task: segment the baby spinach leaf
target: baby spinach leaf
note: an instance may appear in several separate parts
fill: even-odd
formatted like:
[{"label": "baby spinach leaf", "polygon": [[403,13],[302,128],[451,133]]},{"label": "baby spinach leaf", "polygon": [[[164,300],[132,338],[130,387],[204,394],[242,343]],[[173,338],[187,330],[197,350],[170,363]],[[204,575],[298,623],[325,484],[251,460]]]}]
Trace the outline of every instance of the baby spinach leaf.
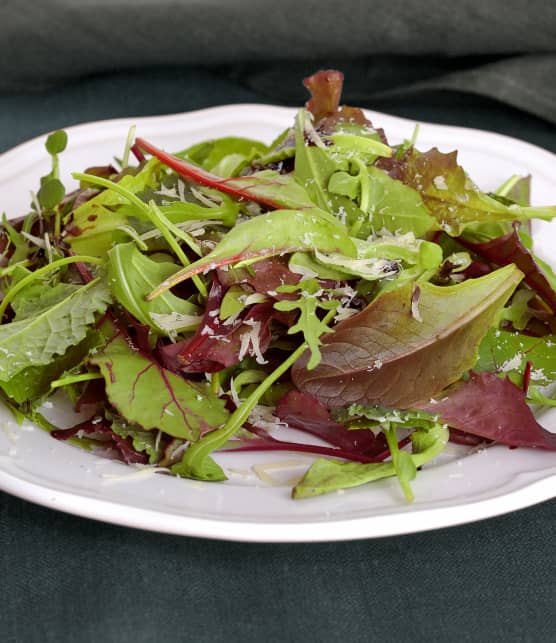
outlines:
[{"label": "baby spinach leaf", "polygon": [[28,367],[48,364],[58,355],[63,355],[70,346],[74,346],[83,340],[94,323],[97,314],[105,311],[111,300],[107,285],[101,281],[94,280],[74,291],[56,304],[34,316],[0,326],[0,381],[8,381],[17,373]]},{"label": "baby spinach leaf", "polygon": [[[336,460],[327,460],[321,459],[314,462],[302,479],[294,488],[291,496],[296,499],[311,497],[343,489],[359,486],[374,481],[396,475],[396,466],[392,461],[376,463],[370,463],[340,462]],[[406,455],[411,459],[410,469],[413,470],[425,464],[439,455],[443,450],[448,440],[448,430],[440,424],[436,424],[432,429],[414,431],[413,447],[415,452]],[[408,463],[404,462],[401,466],[405,466],[407,471]]]},{"label": "baby spinach leaf", "polygon": [[202,383],[189,381],[161,367],[155,360],[131,347],[122,337],[117,336],[101,351],[91,357],[90,363],[99,368],[105,380],[106,393],[110,402],[127,422],[141,426],[145,430],[158,429],[172,436],[189,440],[196,440],[204,433],[218,427],[226,421],[228,414],[224,406],[224,401],[217,398],[210,390],[209,386]]},{"label": "baby spinach leaf", "polygon": [[302,332],[311,354],[307,364],[309,371],[320,362],[320,354],[321,336],[334,331],[317,316],[317,309],[332,310],[339,306],[339,300],[327,299],[323,298],[323,290],[317,279],[306,279],[295,285],[287,285],[277,288],[278,292],[287,293],[299,292],[300,296],[296,299],[279,301],[274,303],[274,309],[281,311],[288,311],[299,310],[299,315],[296,323],[288,330],[288,334]]},{"label": "baby spinach leaf", "polygon": [[304,355],[292,368],[292,379],[298,388],[315,396],[330,408],[357,403],[409,409],[422,399],[428,399],[459,378],[474,365],[479,345],[500,307],[504,305],[523,276],[515,266],[506,266],[479,279],[469,280],[454,286],[442,287],[427,283],[420,284],[420,294],[416,302],[413,284],[405,284],[376,298],[366,309],[335,326],[333,334],[323,339],[321,362],[312,370],[306,369],[308,354]]},{"label": "baby spinach leaf", "polygon": [[189,323],[185,327],[194,328],[201,319],[198,308],[189,302],[174,295],[170,292],[166,292],[153,301],[148,301],[144,298],[155,287],[178,270],[178,266],[170,262],[158,262],[151,259],[139,251],[134,242],[115,245],[108,253],[108,282],[114,298],[140,322],[150,327],[158,333],[168,334],[167,328],[157,322],[161,315],[177,315],[184,319],[189,319]]}]

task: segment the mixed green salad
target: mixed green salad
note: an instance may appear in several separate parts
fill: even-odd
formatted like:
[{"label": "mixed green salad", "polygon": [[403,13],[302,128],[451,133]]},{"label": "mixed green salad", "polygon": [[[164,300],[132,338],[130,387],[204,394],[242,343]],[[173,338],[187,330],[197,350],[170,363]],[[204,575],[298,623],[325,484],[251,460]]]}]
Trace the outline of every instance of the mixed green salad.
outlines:
[{"label": "mixed green salad", "polygon": [[[440,455],[449,440],[471,446],[493,444],[556,451],[556,435],[539,425],[530,407],[556,404],[549,393],[556,378],[556,276],[533,252],[529,221],[556,217],[556,207],[530,207],[530,177],[512,176],[494,193],[483,193],[458,163],[457,152],[417,149],[418,137],[393,145],[359,108],[340,106],[342,73],[322,70],[304,81],[312,96],[290,127],[269,145],[235,136],[206,141],[170,155],[130,131],[122,159],[72,175],[80,185],[68,194],[59,179],[59,157],[68,142],[64,131],[53,132],[45,141],[53,169],[42,180],[27,215],[9,221],[5,214],[0,232],[1,268],[0,387],[3,400],[19,419],[29,418],[54,436],[128,463],[156,466],[181,477],[218,482],[227,478],[213,453],[225,451],[293,451],[319,455],[293,490],[293,498],[305,498],[396,475],[407,499],[412,499],[411,482],[420,467]],[[64,395],[81,415],[74,427],[54,427],[41,412],[53,394]],[[290,428],[320,438],[292,442]]]}]

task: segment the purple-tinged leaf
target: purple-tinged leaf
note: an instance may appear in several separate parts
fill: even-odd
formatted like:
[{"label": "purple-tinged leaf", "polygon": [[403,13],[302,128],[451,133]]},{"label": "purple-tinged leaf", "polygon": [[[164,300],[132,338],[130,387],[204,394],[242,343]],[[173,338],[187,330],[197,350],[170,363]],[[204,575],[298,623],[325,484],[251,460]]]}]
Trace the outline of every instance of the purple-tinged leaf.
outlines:
[{"label": "purple-tinged leaf", "polygon": [[356,248],[345,227],[340,221],[331,215],[317,208],[301,210],[279,210],[253,217],[237,225],[225,234],[218,244],[211,252],[185,267],[166,279],[148,295],[146,299],[153,299],[171,288],[195,275],[240,262],[261,257],[277,256],[300,251],[308,252],[318,250],[325,252],[340,252],[349,257],[356,257]]},{"label": "purple-tinged leaf", "polygon": [[290,317],[273,309],[272,301],[253,305],[247,312],[234,319],[222,320],[219,315],[220,305],[226,289],[215,277],[207,300],[204,317],[197,331],[190,339],[158,347],[158,354],[161,361],[166,367],[175,372],[197,373],[216,372],[239,363],[246,356],[256,357],[262,364],[264,351],[268,348],[271,339],[270,324],[273,318],[287,325]]},{"label": "purple-tinged leaf", "polygon": [[324,117],[333,115],[337,112],[342,93],[343,85],[343,76],[342,72],[335,70],[322,70],[303,80],[304,86],[308,89],[311,94],[311,99],[306,103],[306,107],[313,115],[316,121]]},{"label": "purple-tinged leaf", "polygon": [[524,281],[539,295],[552,311],[556,313],[556,293],[543,271],[536,261],[533,255],[522,242],[517,231],[517,225],[514,225],[513,231],[505,235],[483,243],[473,243],[461,238],[457,239],[464,247],[492,263],[502,266],[514,263],[524,274]]},{"label": "purple-tinged leaf", "polygon": [[280,298],[283,296],[277,294],[276,289],[284,285],[296,285],[301,279],[301,275],[290,270],[285,259],[277,257],[266,259],[262,259],[252,264],[248,267],[229,270],[217,270],[218,278],[221,283],[227,287],[237,284],[248,284],[255,292],[266,295],[270,293],[276,298]]},{"label": "purple-tinged leaf", "polygon": [[538,207],[523,207],[516,204],[507,205],[500,200],[480,191],[469,178],[457,161],[457,152],[441,153],[437,148],[433,148],[423,153],[413,150],[404,157],[403,182],[420,192],[426,206],[436,219],[439,226],[452,236],[458,236],[467,225],[474,224],[521,220],[528,220],[534,218],[550,219],[556,216],[556,206]]},{"label": "purple-tinged leaf", "polygon": [[300,184],[296,183],[292,175],[266,170],[246,176],[223,178],[191,163],[166,152],[160,149],[142,138],[138,138],[136,142],[139,147],[151,154],[180,175],[193,181],[198,184],[214,188],[237,198],[251,200],[272,209],[295,208],[308,208],[315,207]]},{"label": "purple-tinged leaf", "polygon": [[411,408],[416,402],[432,397],[457,380],[474,365],[479,345],[499,310],[505,303],[523,276],[515,266],[507,266],[476,280],[469,280],[455,286],[441,287],[426,283],[421,283],[417,317],[412,305],[413,283],[407,284],[380,296],[362,311],[337,325],[332,333],[323,339],[321,362],[312,370],[307,370],[308,354],[304,354],[292,368],[292,379],[297,388],[316,397],[329,408],[347,406],[354,403],[403,409]]},{"label": "purple-tinged leaf", "polygon": [[364,429],[348,430],[341,424],[333,420],[327,408],[317,399],[309,394],[294,390],[290,390],[278,403],[274,413],[282,421],[292,427],[314,435],[329,443],[346,451],[361,453],[368,455],[377,455],[387,450],[387,445],[382,433],[377,436],[370,430]]},{"label": "purple-tinged leaf", "polygon": [[[391,454],[387,445],[382,448],[382,441],[378,442],[373,452],[365,453],[340,447],[332,447],[280,440],[272,436],[265,430],[255,426],[247,426],[245,427],[257,437],[230,440],[223,449],[227,451],[285,451],[327,456],[360,463],[375,463],[384,461]],[[410,438],[403,438],[399,443],[399,448],[403,447],[409,443]]]},{"label": "purple-tinged leaf", "polygon": [[482,438],[513,447],[533,447],[556,451],[556,434],[549,432],[538,423],[526,402],[524,391],[506,378],[500,378],[491,373],[472,373],[470,379],[456,384],[445,392],[440,399],[434,402],[428,402],[419,406],[424,410],[438,415],[441,421],[450,427]]},{"label": "purple-tinged leaf", "polygon": [[87,420],[67,429],[59,429],[52,431],[50,435],[59,440],[66,440],[76,437],[86,437],[93,440],[98,441],[100,446],[106,447],[108,444],[115,449],[122,460],[128,464],[148,464],[148,457],[146,453],[138,451],[134,449],[132,439],[129,437],[124,438],[116,433],[110,428],[110,424],[106,418],[100,417]]}]

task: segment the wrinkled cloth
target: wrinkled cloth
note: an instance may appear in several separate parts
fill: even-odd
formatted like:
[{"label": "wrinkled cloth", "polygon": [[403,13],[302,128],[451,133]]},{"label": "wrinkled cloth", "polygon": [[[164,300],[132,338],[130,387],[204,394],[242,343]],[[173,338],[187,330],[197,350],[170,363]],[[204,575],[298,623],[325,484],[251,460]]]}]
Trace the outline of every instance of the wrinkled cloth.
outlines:
[{"label": "wrinkled cloth", "polygon": [[[226,0],[111,0],[46,0],[31,4],[13,0],[0,1],[0,92],[30,92],[88,75],[159,66],[219,67],[241,79],[248,88],[265,87],[273,102],[285,102],[274,81],[277,74],[288,74],[292,62],[311,60],[314,66],[337,66],[351,59],[361,71],[357,91],[361,102],[403,93],[408,95],[433,89],[475,92],[504,102],[556,123],[556,4],[543,1],[493,0],[481,3],[471,0],[448,3],[437,0],[376,0],[367,3],[356,0],[280,0]],[[261,72],[260,63],[274,63],[267,72]],[[431,66],[430,57],[440,60]]]}]

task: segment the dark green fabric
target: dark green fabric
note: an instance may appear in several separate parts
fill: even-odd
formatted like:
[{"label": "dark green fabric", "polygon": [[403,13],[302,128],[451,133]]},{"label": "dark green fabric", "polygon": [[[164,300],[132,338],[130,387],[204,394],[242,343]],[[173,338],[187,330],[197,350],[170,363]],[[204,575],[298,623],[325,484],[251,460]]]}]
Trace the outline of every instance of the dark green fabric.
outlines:
[{"label": "dark green fabric", "polygon": [[[536,643],[553,640],[556,629],[556,566],[554,552],[556,500],[504,516],[469,525],[406,536],[343,543],[262,545],[208,541],[133,530],[66,515],[0,493],[0,642],[5,643],[151,643],[185,641],[193,643],[326,642],[472,642]],[[312,62],[300,62],[287,73],[276,66],[259,64],[247,79],[245,66],[181,69],[98,75],[39,94],[11,94],[0,97],[0,148],[5,149],[32,136],[65,125],[99,118],[173,112],[222,103],[275,100],[292,104],[305,98],[299,79],[291,87],[288,75],[310,73]],[[423,91],[408,97],[392,96],[365,102],[366,106],[415,118],[481,127],[515,135],[556,151],[556,127],[493,100],[471,94]],[[359,89],[349,74],[365,72],[360,62],[346,63],[347,99],[357,98]],[[429,74],[447,63],[443,59],[429,59]]]},{"label": "dark green fabric", "polygon": [[548,643],[554,640],[555,616],[554,502],[473,525],[394,538],[338,543],[287,545],[238,544],[169,536],[105,525],[36,507],[5,496],[0,507],[0,568],[2,591],[0,638],[5,643],[156,643],[185,641],[193,643],[344,643],[466,642],[473,643]]},{"label": "dark green fabric", "polygon": [[[365,100],[424,88],[462,90],[498,99],[556,123],[556,4],[542,0],[490,0],[486,2],[463,0],[453,3],[437,0],[375,0],[366,3],[359,0],[256,0],[110,0],[45,0],[29,4],[16,0],[0,0],[0,92],[32,91],[82,76],[121,70],[170,65],[242,65],[244,78],[261,80],[260,62],[274,61],[281,74],[287,73],[291,62],[311,59],[326,64],[343,60],[363,60],[369,82],[359,86]],[[429,65],[431,55],[440,58],[439,64]]]}]

